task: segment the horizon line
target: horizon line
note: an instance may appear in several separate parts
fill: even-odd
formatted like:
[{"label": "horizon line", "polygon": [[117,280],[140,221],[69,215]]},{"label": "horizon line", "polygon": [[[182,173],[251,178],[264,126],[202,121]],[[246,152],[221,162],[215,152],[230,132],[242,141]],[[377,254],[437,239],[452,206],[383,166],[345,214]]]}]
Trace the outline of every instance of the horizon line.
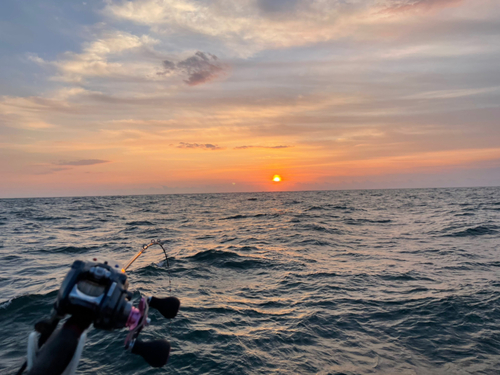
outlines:
[{"label": "horizon line", "polygon": [[227,192],[215,192],[183,193],[162,193],[140,194],[126,194],[82,195],[54,196],[43,196],[21,197],[0,197],[0,200],[29,199],[46,199],[69,198],[90,198],[113,197],[159,196],[170,195],[204,195],[227,194],[264,194],[287,193],[314,192],[324,192],[335,191],[339,192],[346,191],[371,191],[394,190],[413,190],[462,189],[500,188],[500,185],[490,185],[484,186],[464,186],[432,187],[414,187],[374,188],[330,189],[293,190],[267,191]]}]

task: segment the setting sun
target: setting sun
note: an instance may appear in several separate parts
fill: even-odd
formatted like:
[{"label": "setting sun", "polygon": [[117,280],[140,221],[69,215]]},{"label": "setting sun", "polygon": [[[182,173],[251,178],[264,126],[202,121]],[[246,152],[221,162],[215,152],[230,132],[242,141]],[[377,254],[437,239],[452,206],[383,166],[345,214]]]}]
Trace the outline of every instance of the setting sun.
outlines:
[{"label": "setting sun", "polygon": [[273,180],[275,182],[281,182],[281,176],[277,175],[274,175]]}]

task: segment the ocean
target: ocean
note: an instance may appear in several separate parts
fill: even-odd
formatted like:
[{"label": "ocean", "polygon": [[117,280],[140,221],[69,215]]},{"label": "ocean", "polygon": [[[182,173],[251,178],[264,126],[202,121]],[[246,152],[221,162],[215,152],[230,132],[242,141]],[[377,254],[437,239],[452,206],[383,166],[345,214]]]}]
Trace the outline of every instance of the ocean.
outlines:
[{"label": "ocean", "polygon": [[182,301],[179,315],[169,322],[154,310],[150,315],[152,322],[141,334],[142,339],[167,338],[173,347],[168,365],[161,369],[150,368],[141,358],[122,350],[126,330],[109,332],[91,328],[77,373],[82,374],[381,374],[500,374],[500,188],[482,188],[331,191],[51,198],[0,199],[0,374],[14,374],[25,360],[27,340],[35,322],[49,314],[59,286],[74,260],[109,259],[123,264],[152,239],[163,239],[170,259],[169,267],[162,263],[162,249],[151,246],[127,272],[136,303],[141,295],[176,296]]}]

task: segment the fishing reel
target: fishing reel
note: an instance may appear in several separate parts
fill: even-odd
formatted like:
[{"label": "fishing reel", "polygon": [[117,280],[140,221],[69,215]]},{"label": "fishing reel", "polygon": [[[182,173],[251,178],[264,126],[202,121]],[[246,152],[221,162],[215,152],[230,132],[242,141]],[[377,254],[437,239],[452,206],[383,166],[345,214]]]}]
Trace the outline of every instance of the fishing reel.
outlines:
[{"label": "fishing reel", "polygon": [[[132,293],[128,291],[128,281],[125,271],[150,245],[160,245],[166,254],[160,240],[154,240],[148,245],[144,245],[142,250],[122,269],[104,262],[76,260],[62,283],[50,318],[37,322],[34,330],[39,333],[37,345],[34,333],[30,338],[28,349],[28,360],[18,374],[24,372],[24,367],[28,366],[28,375],[51,375],[72,374],[76,369],[88,328],[92,323],[96,329],[113,330],[128,327],[129,331],[125,341],[125,349],[141,356],[153,367],[162,367],[167,363],[170,351],[170,343],[164,339],[145,342],[138,339],[140,333],[150,322],[148,316],[149,308],[157,309],[167,320],[176,317],[181,302],[175,297],[160,298],[152,297],[142,297],[136,308],[131,303]],[[72,316],[56,331],[59,322],[67,315]]]}]

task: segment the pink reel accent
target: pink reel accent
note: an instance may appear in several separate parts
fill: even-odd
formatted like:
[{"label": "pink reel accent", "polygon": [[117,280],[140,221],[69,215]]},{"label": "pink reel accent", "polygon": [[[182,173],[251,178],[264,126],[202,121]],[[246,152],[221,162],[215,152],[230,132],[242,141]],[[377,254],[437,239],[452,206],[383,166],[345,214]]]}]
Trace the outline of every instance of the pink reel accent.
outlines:
[{"label": "pink reel accent", "polygon": [[127,349],[130,344],[138,335],[144,326],[148,325],[147,313],[148,315],[148,305],[146,297],[142,297],[139,303],[138,308],[132,307],[131,311],[127,320],[126,326],[129,328],[129,332],[125,340],[125,346]]},{"label": "pink reel accent", "polygon": [[[140,302],[139,303],[138,308],[132,307],[132,309],[129,315],[126,325],[130,330],[134,330],[138,325],[140,323],[141,319],[145,314],[146,304],[146,298],[142,297]],[[147,325],[147,321],[144,321],[143,324],[144,326]]]},{"label": "pink reel accent", "polygon": [[129,315],[126,325],[130,330],[132,330],[137,327],[138,324],[142,316],[142,311],[135,307],[132,307],[132,309]]}]

